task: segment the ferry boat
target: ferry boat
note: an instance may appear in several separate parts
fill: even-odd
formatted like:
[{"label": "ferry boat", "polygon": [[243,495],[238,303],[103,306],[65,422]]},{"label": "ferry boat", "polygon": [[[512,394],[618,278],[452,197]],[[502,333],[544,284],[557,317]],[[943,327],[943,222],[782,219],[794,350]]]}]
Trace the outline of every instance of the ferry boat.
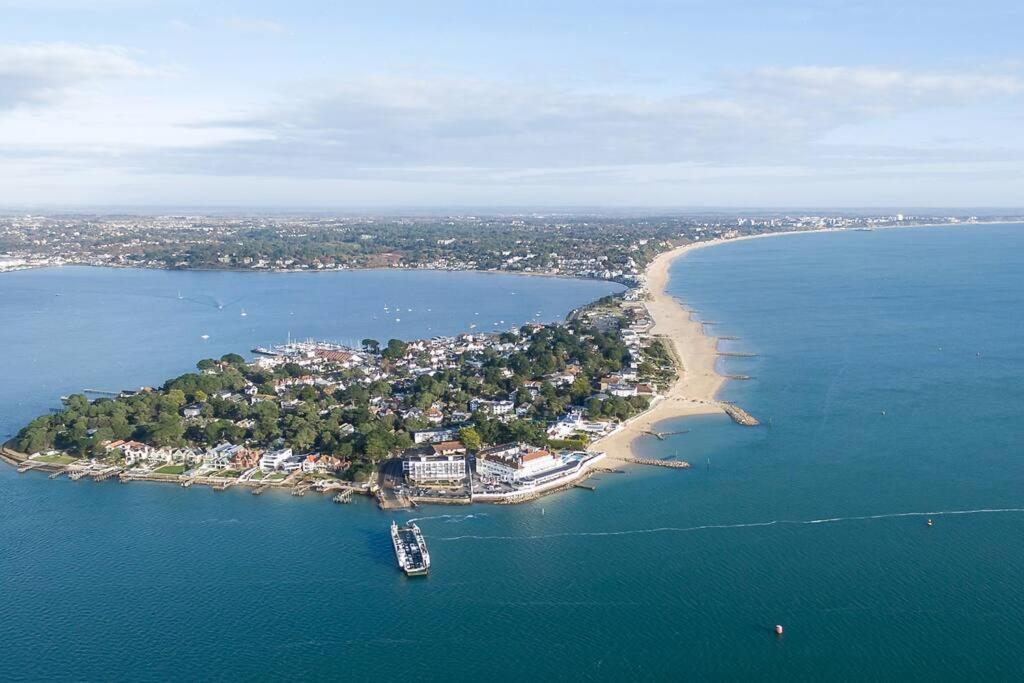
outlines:
[{"label": "ferry boat", "polygon": [[427,574],[430,566],[430,558],[422,532],[416,524],[411,522],[400,527],[393,521],[391,527],[391,535],[399,568],[403,570],[408,576],[418,576]]}]

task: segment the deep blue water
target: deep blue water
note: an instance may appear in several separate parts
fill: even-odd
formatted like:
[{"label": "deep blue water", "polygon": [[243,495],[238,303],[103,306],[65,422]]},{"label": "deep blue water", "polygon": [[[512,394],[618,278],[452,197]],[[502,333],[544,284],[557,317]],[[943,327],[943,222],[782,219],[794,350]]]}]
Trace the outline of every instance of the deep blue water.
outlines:
[{"label": "deep blue water", "polygon": [[[742,337],[730,347],[759,353],[755,359],[729,359],[726,370],[757,376],[725,390],[766,423],[746,429],[715,417],[677,421],[689,434],[642,444],[653,455],[678,454],[696,464],[690,471],[644,468],[601,478],[596,492],[575,490],[529,505],[419,510],[435,566],[426,580],[409,581],[396,572],[385,530],[390,518],[366,502],[340,507],[322,499],[151,485],[57,481],[0,469],[0,640],[0,679],[108,679],[344,677],[508,678],[880,680],[1020,679],[1024,674],[1024,592],[1024,512],[938,513],[1024,506],[1024,226],[973,227],[791,236],[742,242],[694,252],[674,264],[671,289],[725,333]],[[176,284],[155,287],[169,301],[134,305],[125,324],[148,311],[141,346],[100,324],[68,335],[64,321],[35,311],[53,296],[3,310],[10,325],[27,318],[40,361],[31,366],[23,349],[7,372],[23,401],[2,418],[16,428],[21,413],[79,385],[154,382],[209,353],[193,337],[205,332],[218,353],[278,338],[285,326],[298,335],[388,337],[391,329],[355,316],[324,321],[320,284],[290,295],[291,301],[319,301],[293,316],[265,299],[244,300],[247,312],[275,309],[309,328],[279,318],[251,332],[218,330],[241,323],[213,307],[193,324],[175,325]],[[367,314],[395,295],[428,299],[434,283],[387,285],[394,274],[380,274],[378,290],[355,288]],[[468,323],[486,279],[452,289],[473,302],[445,314],[446,332]],[[85,292],[93,271],[66,271],[95,317],[107,306]],[[571,283],[537,280],[533,298],[562,295]],[[553,304],[512,308],[503,319],[529,318],[538,310],[565,313]],[[10,281],[0,277],[0,307],[10,307]],[[20,338],[7,329],[1,342],[14,348]],[[782,639],[770,633],[776,622],[787,627]],[[96,362],[108,374],[84,377]],[[132,300],[137,284],[113,301]],[[46,371],[47,389],[30,380]]]}]

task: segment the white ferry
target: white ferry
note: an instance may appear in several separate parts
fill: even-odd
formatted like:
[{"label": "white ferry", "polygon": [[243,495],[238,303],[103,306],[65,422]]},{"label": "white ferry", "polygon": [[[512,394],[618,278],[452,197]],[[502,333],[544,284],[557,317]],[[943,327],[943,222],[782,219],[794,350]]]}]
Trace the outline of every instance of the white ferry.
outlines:
[{"label": "white ferry", "polygon": [[422,532],[416,524],[410,522],[400,528],[393,520],[391,527],[391,535],[399,568],[403,570],[408,576],[418,576],[427,574],[430,566],[430,558]]}]

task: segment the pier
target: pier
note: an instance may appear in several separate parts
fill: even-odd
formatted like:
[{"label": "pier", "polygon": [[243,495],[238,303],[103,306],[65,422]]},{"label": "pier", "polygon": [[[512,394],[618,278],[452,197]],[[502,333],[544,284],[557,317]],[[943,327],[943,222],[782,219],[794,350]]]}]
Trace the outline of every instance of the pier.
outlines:
[{"label": "pier", "polygon": [[94,481],[102,481],[120,474],[122,470],[118,467],[110,467],[92,473],[92,477]]},{"label": "pier", "polygon": [[596,491],[596,486],[594,485],[580,482],[573,484],[574,487],[591,491]]},{"label": "pier", "polygon": [[347,489],[335,495],[332,499],[334,503],[343,504],[347,504],[351,502],[351,498],[353,491],[352,489]]},{"label": "pier", "polygon": [[690,430],[686,429],[684,430],[675,431],[669,432],[657,432],[650,430],[645,430],[643,433],[646,435],[655,436],[659,440],[663,440],[670,436],[680,435],[688,433]]}]

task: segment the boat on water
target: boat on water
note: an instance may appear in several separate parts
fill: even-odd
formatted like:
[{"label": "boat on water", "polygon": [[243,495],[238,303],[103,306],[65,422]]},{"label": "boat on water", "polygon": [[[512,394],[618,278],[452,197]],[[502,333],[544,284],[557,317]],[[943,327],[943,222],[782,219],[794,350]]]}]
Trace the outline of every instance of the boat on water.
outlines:
[{"label": "boat on water", "polygon": [[391,526],[391,535],[398,565],[408,576],[418,576],[427,574],[430,566],[430,558],[422,532],[415,523],[410,522],[400,527],[394,520]]},{"label": "boat on water", "polygon": [[246,311],[243,309],[242,308],[240,315],[241,317],[245,317],[248,315]]}]

